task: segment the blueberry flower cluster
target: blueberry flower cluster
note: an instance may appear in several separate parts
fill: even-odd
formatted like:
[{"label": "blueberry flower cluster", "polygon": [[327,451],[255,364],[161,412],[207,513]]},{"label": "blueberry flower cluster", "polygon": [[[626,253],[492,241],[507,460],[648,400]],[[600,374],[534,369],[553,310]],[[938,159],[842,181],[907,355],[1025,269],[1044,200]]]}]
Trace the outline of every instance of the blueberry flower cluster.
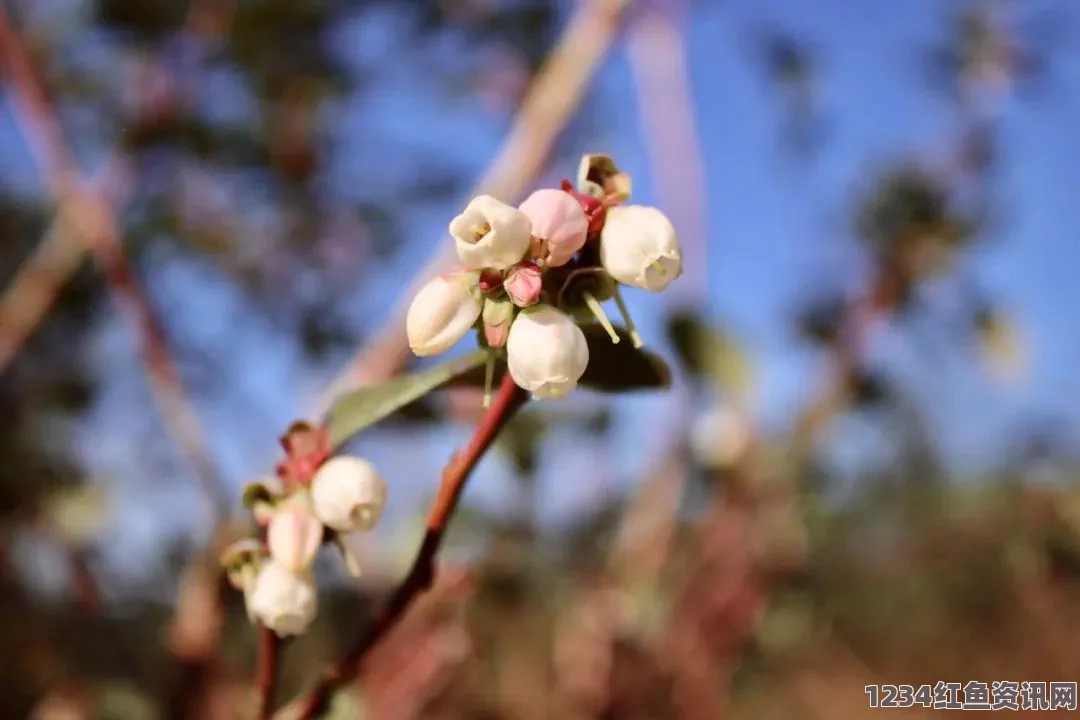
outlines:
[{"label": "blueberry flower cluster", "polygon": [[537,398],[560,398],[575,388],[589,363],[589,349],[579,323],[600,322],[615,343],[621,340],[605,313],[601,303],[614,298],[636,348],[642,344],[620,294],[620,284],[660,293],[682,273],[682,255],[677,235],[669,219],[657,208],[625,204],[630,198],[630,179],[605,155],[587,155],[581,160],[576,185],[564,180],[560,189],[538,189],[516,208],[485,194],[473,199],[449,226],[461,267],[429,281],[416,295],[408,312],[406,329],[411,349],[418,357],[445,353],[474,328],[481,344],[497,352],[505,351],[508,370],[514,381]]},{"label": "blueberry flower cluster", "polygon": [[244,592],[249,617],[283,637],[303,633],[315,618],[319,606],[313,564],[323,544],[334,543],[340,548],[350,572],[359,575],[359,566],[343,541],[347,534],[372,530],[381,516],[387,497],[386,483],[371,463],[361,458],[345,456],[330,457],[330,443],[325,429],[297,422],[281,441],[287,456],[277,467],[277,478],[282,489],[278,490],[265,483],[253,483],[245,490],[245,501],[262,530],[260,539],[245,539],[231,545],[221,557],[231,583]]}]

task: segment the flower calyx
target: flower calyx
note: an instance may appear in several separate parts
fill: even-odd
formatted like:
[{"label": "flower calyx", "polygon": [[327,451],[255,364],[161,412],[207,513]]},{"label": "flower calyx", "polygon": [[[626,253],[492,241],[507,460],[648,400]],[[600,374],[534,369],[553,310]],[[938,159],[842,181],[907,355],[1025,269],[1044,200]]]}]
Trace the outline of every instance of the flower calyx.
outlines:
[{"label": "flower calyx", "polygon": [[277,465],[277,475],[281,480],[287,492],[299,487],[306,487],[317,470],[330,456],[332,449],[328,430],[324,427],[319,427],[304,421],[299,421],[292,424],[279,441],[286,454],[286,458]]}]

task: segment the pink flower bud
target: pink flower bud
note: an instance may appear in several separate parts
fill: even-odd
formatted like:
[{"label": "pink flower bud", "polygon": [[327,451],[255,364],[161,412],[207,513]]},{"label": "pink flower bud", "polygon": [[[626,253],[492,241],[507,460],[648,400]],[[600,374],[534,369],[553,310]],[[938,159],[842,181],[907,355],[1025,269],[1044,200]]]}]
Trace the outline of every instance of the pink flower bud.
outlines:
[{"label": "pink flower bud", "polygon": [[542,272],[534,263],[522,263],[509,271],[504,282],[504,289],[514,304],[520,307],[528,307],[535,304],[539,299],[542,288]]},{"label": "pink flower bud", "polygon": [[513,303],[505,299],[495,299],[487,298],[485,302],[482,314],[484,326],[484,334],[488,347],[499,348],[505,346],[516,309]]},{"label": "pink flower bud", "polygon": [[529,217],[532,235],[541,239],[546,247],[546,255],[542,258],[547,266],[556,267],[566,264],[584,245],[589,227],[589,220],[577,200],[561,190],[543,189],[533,193],[520,205],[520,210]]},{"label": "pink flower bud", "polygon": [[486,344],[492,348],[500,348],[505,346],[509,334],[510,324],[500,325],[490,325],[484,324],[484,336]]},{"label": "pink flower bud", "polygon": [[308,568],[312,564],[321,544],[324,530],[323,525],[313,513],[305,498],[296,497],[285,502],[274,515],[267,528],[267,543],[272,559],[290,572],[298,572]]}]

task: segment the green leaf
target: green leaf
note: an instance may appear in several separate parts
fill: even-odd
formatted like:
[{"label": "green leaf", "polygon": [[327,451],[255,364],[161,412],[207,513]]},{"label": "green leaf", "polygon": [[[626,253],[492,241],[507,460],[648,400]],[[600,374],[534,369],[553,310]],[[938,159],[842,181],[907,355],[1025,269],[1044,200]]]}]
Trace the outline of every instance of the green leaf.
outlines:
[{"label": "green leaf", "polygon": [[427,370],[398,377],[387,382],[348,393],[338,398],[328,413],[326,422],[330,435],[331,444],[336,448],[356,434],[451,381],[458,376],[476,369],[483,375],[483,365],[487,354],[487,350],[478,350],[466,356],[440,364]]},{"label": "green leaf", "polygon": [[601,326],[595,324],[582,326],[590,351],[589,365],[579,383],[583,386],[601,392],[616,393],[640,390],[662,389],[671,386],[671,371],[666,361],[656,353],[646,348],[634,348],[628,331],[621,327],[614,328],[621,339],[618,344],[613,343]]},{"label": "green leaf", "polygon": [[507,424],[496,440],[495,446],[510,458],[521,475],[529,477],[536,469],[539,446],[549,425],[548,418],[538,413],[520,413]]},{"label": "green leaf", "polygon": [[242,492],[242,503],[244,508],[250,510],[260,503],[274,504],[277,500],[277,495],[265,484],[261,482],[252,482],[245,485]]},{"label": "green leaf", "polygon": [[[645,348],[634,348],[627,330],[616,325],[615,329],[621,340],[616,345],[599,324],[582,325],[590,353],[589,364],[579,383],[583,387],[602,393],[622,393],[667,388],[671,383],[671,372],[667,363],[661,356]],[[451,384],[455,386],[484,387],[484,369],[482,365],[458,376]],[[497,385],[507,370],[504,359],[496,365],[493,382]]]},{"label": "green leaf", "polygon": [[734,341],[723,333],[707,325],[694,315],[687,312],[677,312],[670,317],[668,323],[668,334],[682,361],[690,371],[700,376],[708,376],[714,378],[724,390],[738,395],[748,391],[753,380],[750,361]]}]

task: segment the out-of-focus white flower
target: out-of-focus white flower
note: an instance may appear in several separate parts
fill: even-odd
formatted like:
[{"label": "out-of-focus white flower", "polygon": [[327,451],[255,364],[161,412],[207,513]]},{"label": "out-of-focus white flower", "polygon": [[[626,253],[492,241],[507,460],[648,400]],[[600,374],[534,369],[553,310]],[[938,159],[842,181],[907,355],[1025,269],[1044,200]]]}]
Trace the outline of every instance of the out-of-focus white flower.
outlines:
[{"label": "out-of-focus white flower", "polygon": [[504,282],[504,290],[514,304],[520,307],[528,307],[537,303],[540,297],[542,289],[542,273],[539,267],[532,263],[523,263],[516,266],[509,271]]},{"label": "out-of-focus white flower", "polygon": [[519,209],[529,217],[532,235],[542,241],[542,254],[537,259],[547,267],[557,267],[565,264],[585,245],[589,223],[585,213],[578,201],[568,193],[553,189],[542,189],[533,193],[521,205]]},{"label": "out-of-focus white flower", "polygon": [[568,315],[548,305],[537,305],[520,312],[512,325],[507,343],[507,359],[509,372],[516,383],[537,398],[559,398],[570,392],[577,384],[589,362],[589,350],[584,334]]},{"label": "out-of-focus white flower", "polygon": [[531,230],[528,216],[520,210],[512,207],[488,195],[482,195],[473,199],[462,213],[450,221],[449,232],[455,241],[458,257],[468,269],[482,269],[489,268],[501,270],[511,267],[523,258],[529,247]]},{"label": "out-of-focus white flower", "polygon": [[372,529],[380,518],[387,499],[387,487],[385,482],[372,464],[358,457],[339,456],[330,459],[319,468],[312,481],[311,492],[315,513],[326,525],[340,532],[348,532]]},{"label": "out-of-focus white flower", "polygon": [[453,272],[436,277],[423,286],[412,301],[406,317],[406,331],[410,347],[415,354],[422,357],[440,354],[450,349],[473,327],[481,312],[481,300],[475,273]]},{"label": "out-of-focus white flower", "polygon": [[246,598],[249,614],[257,621],[273,631],[280,637],[302,634],[315,618],[318,608],[318,595],[312,570],[292,572],[275,562],[271,561],[263,565]]},{"label": "out-of-focus white flower", "polygon": [[723,469],[731,466],[743,456],[749,446],[751,440],[750,429],[743,418],[737,413],[725,406],[717,406],[707,411],[696,420],[691,428],[690,444],[692,453],[699,463],[707,468]]},{"label": "out-of-focus white flower", "polygon": [[661,291],[682,274],[682,257],[680,245],[674,228],[668,218],[656,208],[635,205],[614,207],[608,210],[601,236],[600,253],[602,265],[611,276],[622,283],[655,292]]},{"label": "out-of-focus white flower", "polygon": [[286,501],[276,509],[267,527],[267,543],[270,554],[274,561],[289,571],[296,572],[309,568],[313,562],[321,545],[324,531],[323,524],[311,509],[310,501],[306,496],[298,495]]}]

